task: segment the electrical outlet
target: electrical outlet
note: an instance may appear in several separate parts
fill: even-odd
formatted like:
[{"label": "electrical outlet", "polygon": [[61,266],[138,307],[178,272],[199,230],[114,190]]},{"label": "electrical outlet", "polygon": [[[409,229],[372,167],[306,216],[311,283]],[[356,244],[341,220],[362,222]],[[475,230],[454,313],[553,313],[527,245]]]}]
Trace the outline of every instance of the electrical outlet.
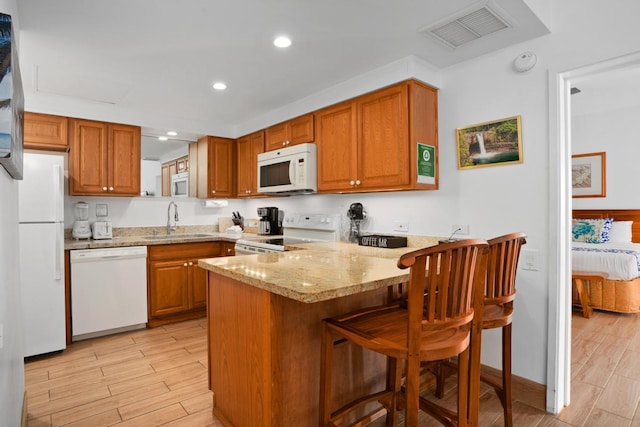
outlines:
[{"label": "electrical outlet", "polygon": [[453,226],[452,224],[451,232],[453,233],[467,235],[469,234],[469,224],[454,224]]},{"label": "electrical outlet", "polygon": [[409,222],[408,220],[394,220],[393,223],[393,227],[394,231],[404,232],[408,232]]}]

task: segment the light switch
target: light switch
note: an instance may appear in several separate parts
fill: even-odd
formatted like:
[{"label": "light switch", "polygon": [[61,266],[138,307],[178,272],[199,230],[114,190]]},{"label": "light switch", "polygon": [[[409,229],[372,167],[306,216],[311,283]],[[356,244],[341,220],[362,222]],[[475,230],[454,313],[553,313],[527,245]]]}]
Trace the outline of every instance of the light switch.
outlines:
[{"label": "light switch", "polygon": [[521,251],[520,261],[520,265],[523,270],[527,270],[538,271],[539,269],[539,255],[538,250],[534,249],[526,249],[522,248]]}]

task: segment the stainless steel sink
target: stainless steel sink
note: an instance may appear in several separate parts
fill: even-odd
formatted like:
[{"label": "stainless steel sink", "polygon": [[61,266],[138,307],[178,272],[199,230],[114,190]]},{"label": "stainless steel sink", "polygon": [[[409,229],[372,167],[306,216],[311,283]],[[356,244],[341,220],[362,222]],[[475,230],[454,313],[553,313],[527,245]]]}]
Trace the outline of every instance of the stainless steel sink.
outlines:
[{"label": "stainless steel sink", "polygon": [[210,234],[172,234],[170,235],[163,235],[149,236],[142,238],[145,240],[168,240],[197,238],[212,237]]}]

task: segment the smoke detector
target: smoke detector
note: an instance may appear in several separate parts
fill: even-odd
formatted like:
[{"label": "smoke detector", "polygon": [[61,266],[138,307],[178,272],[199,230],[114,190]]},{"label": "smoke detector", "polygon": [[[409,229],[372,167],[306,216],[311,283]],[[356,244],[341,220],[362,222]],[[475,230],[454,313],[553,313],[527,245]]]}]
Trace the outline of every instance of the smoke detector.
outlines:
[{"label": "smoke detector", "polygon": [[514,70],[521,73],[526,72],[532,69],[536,65],[537,61],[537,56],[532,52],[524,52],[516,57],[513,62],[513,66]]}]

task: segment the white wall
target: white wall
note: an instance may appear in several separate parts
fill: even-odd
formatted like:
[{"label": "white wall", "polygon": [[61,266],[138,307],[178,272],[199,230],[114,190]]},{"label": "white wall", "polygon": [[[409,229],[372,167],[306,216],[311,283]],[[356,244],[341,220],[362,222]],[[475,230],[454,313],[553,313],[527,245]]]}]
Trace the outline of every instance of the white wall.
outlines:
[{"label": "white wall", "polygon": [[617,109],[599,113],[576,116],[572,118],[572,153],[579,154],[605,151],[606,155],[606,197],[580,198],[573,199],[573,208],[578,209],[598,209],[602,208],[635,209],[640,205],[640,194],[632,189],[635,187],[635,173],[640,155],[640,146],[637,142],[637,136],[634,129],[640,115],[640,106],[635,108]]},{"label": "white wall", "polygon": [[[3,425],[12,426],[20,425],[21,413],[24,389],[24,370],[23,359],[21,297],[19,282],[18,257],[18,234],[17,181],[12,180],[4,169],[0,166],[0,194],[1,200],[0,221],[0,324],[3,328],[3,345],[0,349],[0,412]],[[0,0],[0,12],[12,15],[14,26],[14,33],[18,32],[19,25],[16,0]]]},{"label": "white wall", "polygon": [[[441,170],[455,167],[455,148],[454,128],[515,115],[521,115],[524,147],[524,164],[459,171],[456,175],[460,221],[470,224],[472,230],[486,236],[497,235],[507,231],[522,230],[529,236],[526,248],[540,251],[540,271],[518,271],[513,347],[514,355],[513,373],[544,384],[546,372],[548,300],[554,297],[558,283],[548,283],[548,258],[555,247],[555,237],[549,234],[549,207],[550,185],[558,185],[549,182],[549,104],[557,101],[548,99],[548,70],[560,72],[634,52],[639,48],[637,41],[640,34],[635,19],[640,12],[640,3],[630,0],[617,0],[603,4],[571,0],[552,4],[554,33],[450,68],[446,72],[440,96],[439,122],[440,136]],[[534,51],[538,57],[538,66],[528,73],[519,75],[510,69],[513,59],[523,51]],[[486,334],[483,340],[483,362],[498,366],[498,334]]]}]

